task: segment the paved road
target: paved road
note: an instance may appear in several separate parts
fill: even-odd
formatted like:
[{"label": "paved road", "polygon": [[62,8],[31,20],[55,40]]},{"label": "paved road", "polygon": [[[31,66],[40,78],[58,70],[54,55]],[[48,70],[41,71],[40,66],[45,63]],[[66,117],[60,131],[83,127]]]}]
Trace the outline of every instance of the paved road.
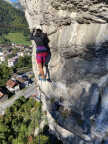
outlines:
[{"label": "paved road", "polygon": [[11,106],[14,102],[14,101],[18,99],[19,97],[24,96],[27,98],[29,98],[31,95],[36,93],[36,90],[35,83],[33,83],[32,86],[29,87],[17,92],[13,97],[6,101],[2,103],[0,103],[0,114],[3,114],[4,113],[6,108]]}]

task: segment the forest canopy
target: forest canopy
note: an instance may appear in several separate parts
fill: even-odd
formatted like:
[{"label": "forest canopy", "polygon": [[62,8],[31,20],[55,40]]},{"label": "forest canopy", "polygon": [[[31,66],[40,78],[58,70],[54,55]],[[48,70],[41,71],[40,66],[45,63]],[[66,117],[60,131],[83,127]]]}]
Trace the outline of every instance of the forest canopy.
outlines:
[{"label": "forest canopy", "polygon": [[24,12],[20,10],[15,8],[10,4],[2,0],[0,0],[0,41],[2,41],[3,43],[7,43],[10,41],[3,36],[9,33],[15,33],[20,32],[24,34],[26,36],[30,35],[29,34],[29,31],[27,22],[25,18]]},{"label": "forest canopy", "polygon": [[0,26],[3,30],[3,28],[6,29],[7,29],[7,25],[10,26],[9,29],[10,31],[12,27],[13,29],[12,25],[13,26],[17,28],[18,26],[23,27],[23,26],[27,28],[28,27],[27,22],[24,15],[24,12],[14,8],[15,7],[10,6],[12,5],[8,3],[3,1],[4,0],[0,0]]}]

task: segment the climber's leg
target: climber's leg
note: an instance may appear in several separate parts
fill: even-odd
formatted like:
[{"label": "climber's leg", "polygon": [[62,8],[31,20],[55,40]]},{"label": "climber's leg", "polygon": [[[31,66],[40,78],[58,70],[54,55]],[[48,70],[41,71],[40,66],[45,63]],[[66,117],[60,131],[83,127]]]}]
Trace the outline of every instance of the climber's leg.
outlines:
[{"label": "climber's leg", "polygon": [[43,79],[45,79],[43,68],[42,57],[40,54],[37,54],[36,57],[37,64],[38,66],[39,76]]},{"label": "climber's leg", "polygon": [[43,67],[41,63],[40,64],[38,63],[39,74],[43,80],[44,78],[45,80],[45,77]]},{"label": "climber's leg", "polygon": [[45,64],[45,59],[48,54],[47,52],[42,52],[44,53],[38,53],[36,56],[37,63],[39,71],[39,75],[40,75],[42,79],[46,79],[45,78],[43,67]]},{"label": "climber's leg", "polygon": [[49,62],[51,58],[51,53],[49,51],[48,54],[45,58],[45,69],[46,71],[45,75],[46,75],[48,81],[50,81],[50,72],[48,66]]},{"label": "climber's leg", "polygon": [[49,66],[45,64],[45,67],[46,71],[45,75],[48,81],[51,82],[50,76],[50,72],[48,67]]}]

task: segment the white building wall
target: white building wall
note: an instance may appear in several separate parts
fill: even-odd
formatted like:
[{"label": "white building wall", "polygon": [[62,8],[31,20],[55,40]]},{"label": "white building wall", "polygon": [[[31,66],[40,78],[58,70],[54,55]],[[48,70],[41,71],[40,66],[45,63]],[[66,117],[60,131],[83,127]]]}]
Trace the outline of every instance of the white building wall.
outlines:
[{"label": "white building wall", "polygon": [[3,62],[5,61],[5,57],[4,56],[0,56],[0,61]]}]

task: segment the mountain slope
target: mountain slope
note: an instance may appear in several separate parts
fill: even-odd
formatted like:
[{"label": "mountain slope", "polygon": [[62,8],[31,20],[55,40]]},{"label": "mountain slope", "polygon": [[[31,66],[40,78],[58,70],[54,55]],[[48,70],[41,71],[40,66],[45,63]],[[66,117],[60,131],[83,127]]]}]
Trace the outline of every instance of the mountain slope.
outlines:
[{"label": "mountain slope", "polygon": [[23,9],[19,2],[17,1],[18,2],[13,2],[12,5],[14,7],[22,11],[23,11]]},{"label": "mountain slope", "polygon": [[[27,22],[25,18],[24,12],[13,7],[11,3],[10,5],[10,3],[3,0],[0,0],[0,43],[7,43],[14,42],[10,40],[13,38],[9,37],[6,37],[6,36],[11,33],[11,34],[16,33],[16,34],[20,33],[18,34],[22,33],[22,35],[26,38],[24,39],[28,39],[29,35],[29,31]],[[16,40],[16,41],[20,43],[19,38],[18,40],[18,36]]]},{"label": "mountain slope", "polygon": [[19,10],[12,7],[11,4],[8,3],[2,0],[0,0],[0,25],[2,26],[7,25],[11,25],[15,27],[17,27],[19,25],[24,25],[22,26],[27,27],[28,26],[23,12]]},{"label": "mountain slope", "polygon": [[23,9],[20,3],[18,2],[20,1],[16,1],[12,2],[11,0],[2,0],[9,3],[13,6],[13,7],[22,11],[23,11]]},{"label": "mountain slope", "polygon": [[3,0],[5,1],[11,4],[13,3],[9,0]]}]

